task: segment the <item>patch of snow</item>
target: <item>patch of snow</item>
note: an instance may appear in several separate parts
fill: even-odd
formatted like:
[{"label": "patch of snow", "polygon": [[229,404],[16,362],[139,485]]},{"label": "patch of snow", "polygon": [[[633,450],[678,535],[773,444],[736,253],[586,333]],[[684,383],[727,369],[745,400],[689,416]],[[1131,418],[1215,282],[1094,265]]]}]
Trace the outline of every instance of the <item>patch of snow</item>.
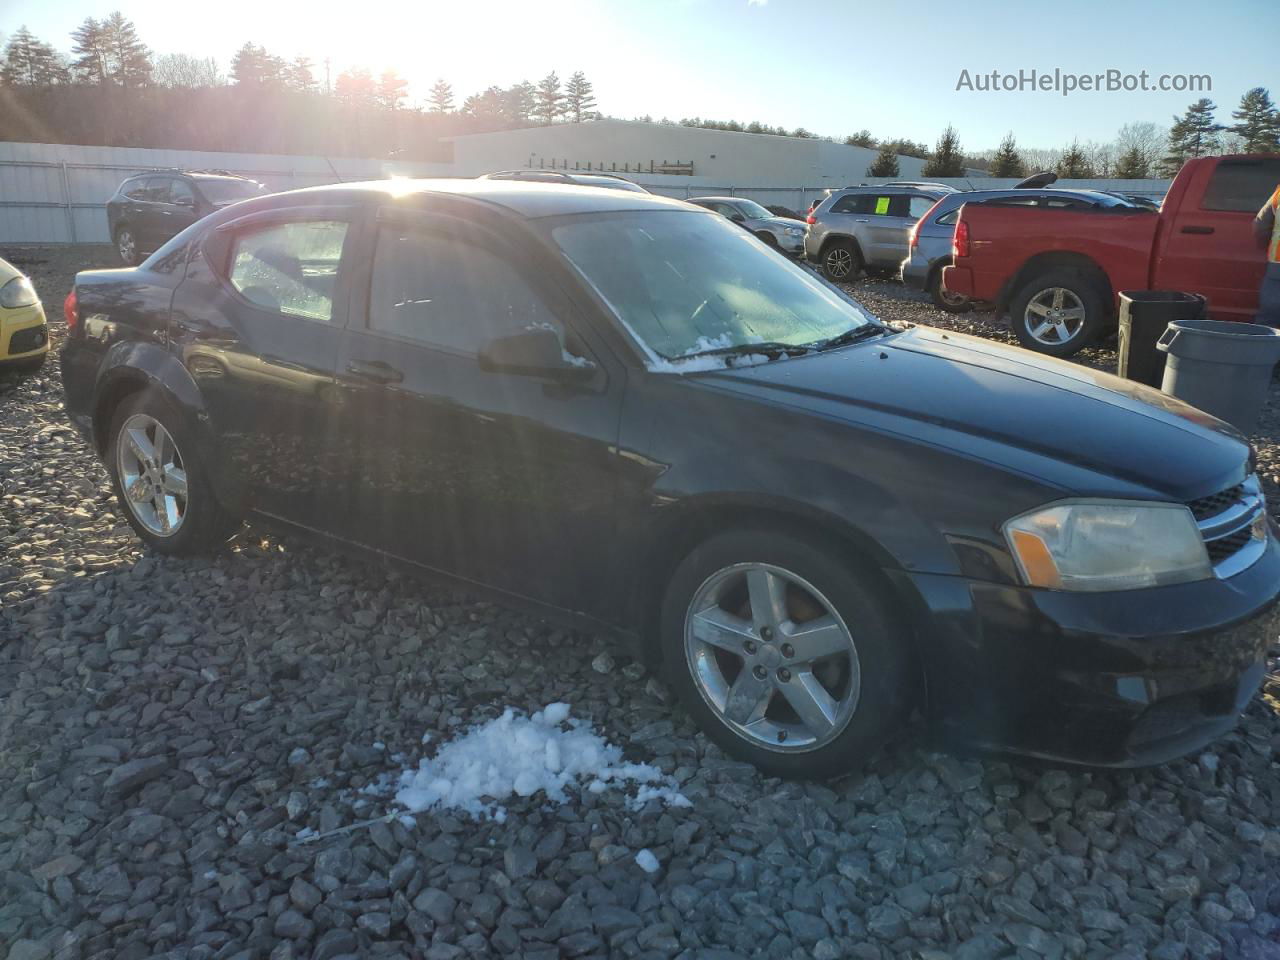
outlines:
[{"label": "patch of snow", "polygon": [[311,785],[313,789],[320,789],[328,787],[330,785],[330,781],[326,778],[318,778],[313,781]]},{"label": "patch of snow", "polygon": [[309,827],[305,827],[296,833],[294,839],[299,841],[308,839],[316,835],[316,831]]},{"label": "patch of snow", "polygon": [[413,829],[418,825],[416,820],[412,815],[405,814],[398,817],[398,822],[407,830]]},{"label": "patch of snow", "polygon": [[213,880],[217,878],[218,874],[216,870],[208,870],[203,875],[203,880]]},{"label": "patch of snow", "polygon": [[472,727],[463,735],[441,747],[433,758],[421,760],[418,769],[402,772],[394,801],[413,812],[441,808],[458,809],[478,817],[506,821],[506,811],[500,802],[512,796],[528,797],[542,791],[551,803],[567,803],[569,790],[580,790],[583,780],[594,794],[610,788],[637,787],[637,794],[627,802],[635,809],[655,798],[671,806],[690,806],[689,800],[677,791],[675,781],[648,764],[623,763],[621,750],[594,732],[589,723],[571,717],[568,703],[552,703],[527,718],[508,707],[500,717]]},{"label": "patch of snow", "polygon": [[376,741],[371,744],[373,749],[381,751],[385,751],[386,747],[384,743],[380,741]]},{"label": "patch of snow", "polygon": [[427,732],[422,735],[420,742],[422,745],[426,745],[430,743],[432,739],[432,734],[429,732]]},{"label": "patch of snow", "polygon": [[646,848],[639,851],[634,858],[636,863],[647,873],[651,874],[657,872],[660,868],[660,864],[657,858],[651,851]]}]

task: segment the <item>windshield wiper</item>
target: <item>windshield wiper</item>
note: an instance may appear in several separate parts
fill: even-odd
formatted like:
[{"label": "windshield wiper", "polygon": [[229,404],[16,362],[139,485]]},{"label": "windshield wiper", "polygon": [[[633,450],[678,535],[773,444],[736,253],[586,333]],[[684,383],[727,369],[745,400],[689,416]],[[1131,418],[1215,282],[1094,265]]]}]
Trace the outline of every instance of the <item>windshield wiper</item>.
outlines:
[{"label": "windshield wiper", "polygon": [[873,324],[867,324],[862,326],[851,328],[842,333],[818,342],[813,347],[820,351],[846,346],[872,337],[881,335],[886,332],[886,328]]},{"label": "windshield wiper", "polygon": [[670,360],[681,361],[704,356],[722,356],[731,357],[761,354],[766,356],[784,353],[791,355],[801,355],[812,351],[815,347],[811,345],[790,344],[777,341],[758,341],[708,349],[688,354],[683,354]]}]

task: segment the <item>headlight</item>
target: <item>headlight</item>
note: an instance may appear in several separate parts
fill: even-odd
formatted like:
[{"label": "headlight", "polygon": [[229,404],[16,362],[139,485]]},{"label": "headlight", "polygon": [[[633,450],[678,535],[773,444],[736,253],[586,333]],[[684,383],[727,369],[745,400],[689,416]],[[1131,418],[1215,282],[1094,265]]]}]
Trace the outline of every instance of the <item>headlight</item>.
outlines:
[{"label": "headlight", "polygon": [[34,288],[28,279],[24,276],[19,276],[11,279],[0,288],[0,307],[9,308],[17,308],[30,306],[38,302],[38,297]]},{"label": "headlight", "polygon": [[802,236],[804,232],[802,229],[793,227],[786,227],[786,233],[788,236],[797,237]]},{"label": "headlight", "polygon": [[1190,509],[1178,504],[1096,501],[1061,502],[1014,518],[1004,525],[1004,534],[1025,582],[1030,586],[1073,591],[1101,591],[1135,589],[1211,578],[1212,569],[1205,546]]}]

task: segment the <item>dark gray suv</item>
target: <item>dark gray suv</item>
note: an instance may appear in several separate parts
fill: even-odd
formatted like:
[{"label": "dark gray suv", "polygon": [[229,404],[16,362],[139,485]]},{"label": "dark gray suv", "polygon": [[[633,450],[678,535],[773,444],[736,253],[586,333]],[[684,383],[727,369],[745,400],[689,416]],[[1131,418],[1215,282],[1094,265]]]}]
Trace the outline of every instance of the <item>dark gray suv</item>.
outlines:
[{"label": "dark gray suv", "polygon": [[860,186],[834,191],[814,208],[807,218],[804,252],[807,259],[820,265],[828,279],[839,282],[855,279],[865,267],[896,270],[907,253],[910,230],[917,220],[941,198],[955,192],[953,188],[940,184],[919,184],[902,182],[873,186]]},{"label": "dark gray suv", "polygon": [[154,171],[133,176],[123,181],[106,205],[110,234],[122,262],[128,266],[138,265],[143,257],[204,216],[229,204],[266,193],[263,185],[253,180],[222,171],[173,171]]}]

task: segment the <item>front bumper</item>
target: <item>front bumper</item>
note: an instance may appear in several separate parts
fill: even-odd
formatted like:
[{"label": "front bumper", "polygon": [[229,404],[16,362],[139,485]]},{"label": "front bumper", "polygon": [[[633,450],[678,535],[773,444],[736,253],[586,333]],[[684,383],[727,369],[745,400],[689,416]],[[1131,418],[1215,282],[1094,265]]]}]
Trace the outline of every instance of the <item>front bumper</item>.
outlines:
[{"label": "front bumper", "polygon": [[1266,653],[1280,634],[1280,550],[1273,531],[1263,557],[1235,577],[1135,591],[1090,594],[1037,590],[949,576],[914,575],[909,578],[925,605],[924,620],[919,623],[931,718],[944,739],[975,747],[1069,763],[1103,767],[1132,767],[1162,763],[1199,749],[1231,730],[1263,679]]},{"label": "front bumper", "polygon": [[25,364],[44,356],[49,351],[49,335],[45,315],[41,304],[37,303],[28,307],[9,309],[0,308],[0,363],[9,362]]}]

